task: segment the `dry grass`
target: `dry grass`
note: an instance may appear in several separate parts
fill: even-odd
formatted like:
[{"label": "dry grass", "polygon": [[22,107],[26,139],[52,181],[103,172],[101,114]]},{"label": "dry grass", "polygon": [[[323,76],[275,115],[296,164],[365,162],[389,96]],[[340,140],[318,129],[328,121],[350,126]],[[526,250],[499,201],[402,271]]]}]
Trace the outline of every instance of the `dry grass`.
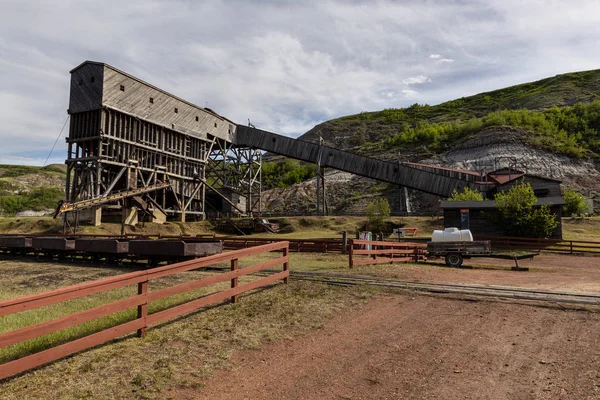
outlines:
[{"label": "dry grass", "polygon": [[[185,387],[201,388],[203,380],[211,374],[214,369],[231,367],[228,360],[234,350],[259,348],[262,344],[291,337],[321,327],[324,320],[333,313],[360,305],[373,291],[365,288],[337,288],[311,283],[294,282],[289,285],[275,285],[272,289],[259,291],[241,297],[238,304],[227,304],[202,310],[185,317],[149,329],[147,336],[141,339],[130,336],[79,354],[9,380],[0,383],[0,399],[52,399],[107,398],[128,399],[169,398],[169,390]],[[118,268],[99,268],[86,265],[45,263],[25,261],[1,261],[0,268],[4,272],[0,278],[1,298],[7,298],[54,288],[124,272]],[[193,271],[156,281],[151,290],[197,278],[206,272]],[[73,310],[69,307],[55,310],[52,315],[45,315],[40,319],[45,320]],[[155,306],[161,308],[191,299],[186,297],[170,299],[171,303]],[[254,264],[257,260],[249,258],[242,265]],[[93,300],[87,306],[94,306],[96,301],[107,301],[107,298]],[[196,297],[205,294],[197,291]],[[12,326],[22,323],[13,321]],[[315,258],[311,263],[320,262]]]},{"label": "dry grass", "polygon": [[[444,271],[451,275],[456,273],[456,268],[446,266],[443,259],[425,262],[416,263],[412,262],[404,262],[389,264],[361,265],[349,269],[348,255],[330,253],[326,254],[322,253],[290,253],[290,261],[293,266],[293,271],[328,272],[339,274],[355,275],[378,276],[393,278],[402,278],[400,272],[411,271],[419,271],[426,275],[430,271]],[[469,268],[478,269],[501,270],[507,270],[511,267],[503,266],[498,266],[487,264],[470,264]],[[257,255],[249,258],[254,264],[263,261],[265,256],[261,255]],[[368,256],[357,256],[366,259]]]},{"label": "dry grass", "polygon": [[[282,233],[274,234],[268,233],[252,234],[251,237],[302,239],[341,238],[342,232],[347,231],[351,238],[356,231],[363,229],[367,219],[361,217],[287,217],[272,220],[278,220],[282,227]],[[57,233],[62,230],[60,219],[53,219],[49,217],[22,217],[20,218],[0,218],[0,234],[45,233]],[[169,235],[214,233],[212,226],[208,221],[183,223],[177,222],[169,222],[162,225],[151,223],[126,228],[126,233],[135,234],[158,234]],[[567,240],[585,240],[600,241],[600,217],[589,217],[587,218],[563,218],[563,237]],[[417,237],[422,238],[430,237],[433,229],[443,229],[443,218],[437,217],[393,217],[389,220],[399,226],[419,228]],[[99,227],[85,226],[80,226],[80,233],[95,234],[121,234],[121,224],[105,223]]]},{"label": "dry grass", "polygon": [[62,224],[60,219],[54,219],[51,217],[2,217],[0,220],[0,234],[20,234],[25,233],[29,234],[46,233],[57,233],[62,231]]},{"label": "dry grass", "polygon": [[[280,224],[282,228],[282,233],[275,234],[265,233],[250,235],[254,237],[301,239],[334,238],[341,238],[342,232],[347,231],[350,238],[354,237],[355,232],[364,230],[367,220],[363,217],[286,217],[276,219]],[[439,217],[392,217],[388,220],[396,225],[404,227],[417,228],[419,229],[417,237],[430,237],[433,229],[443,229],[443,219]]]},{"label": "dry grass", "polygon": [[600,241],[600,217],[589,217],[587,218],[563,218],[563,238],[567,240],[599,241]]}]

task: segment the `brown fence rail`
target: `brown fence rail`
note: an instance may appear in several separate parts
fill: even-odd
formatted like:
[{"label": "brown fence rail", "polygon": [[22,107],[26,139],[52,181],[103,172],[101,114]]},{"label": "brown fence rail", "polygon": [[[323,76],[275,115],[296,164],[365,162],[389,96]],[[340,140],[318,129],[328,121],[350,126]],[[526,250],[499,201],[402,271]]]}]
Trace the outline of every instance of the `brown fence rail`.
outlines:
[{"label": "brown fence rail", "polygon": [[[388,263],[416,261],[425,259],[426,249],[426,245],[421,243],[401,242],[373,241],[361,240],[350,240],[349,247],[349,267],[351,268],[356,265],[362,265]],[[370,258],[357,259],[356,255],[363,255],[370,256]]]},{"label": "brown fence rail", "polygon": [[[130,321],[48,349],[0,365],[0,379],[31,369],[135,331],[141,336],[145,334],[147,327],[191,312],[210,304],[230,299],[235,302],[239,294],[282,280],[287,284],[289,276],[288,242],[283,241],[165,266],[84,283],[0,302],[0,317],[25,311],[115,289],[137,284],[138,288],[137,295],[107,304],[44,322],[0,334],[0,349],[132,308],[137,307],[137,318]],[[148,281],[195,269],[208,267],[223,262],[230,262],[231,271],[153,291],[148,292]],[[231,288],[153,313],[148,315],[148,306],[150,302],[204,287],[226,281],[231,281]],[[282,256],[251,266],[239,268],[239,258],[275,251],[282,252]],[[239,277],[278,266],[283,265],[283,271],[250,282],[238,285]]]},{"label": "brown fence rail", "polygon": [[536,251],[540,252],[544,251],[570,254],[583,253],[596,254],[600,255],[600,242],[587,241],[567,240],[532,238],[502,237],[500,236],[484,236],[476,235],[475,240],[490,240],[492,244],[492,249],[521,250]]},{"label": "brown fence rail", "polygon": [[[289,252],[309,252],[332,253],[342,253],[343,247],[343,243],[341,239],[284,239],[289,242]],[[283,239],[257,238],[217,238],[223,240],[223,249],[228,250],[246,248],[268,243],[275,243],[280,241]]]}]

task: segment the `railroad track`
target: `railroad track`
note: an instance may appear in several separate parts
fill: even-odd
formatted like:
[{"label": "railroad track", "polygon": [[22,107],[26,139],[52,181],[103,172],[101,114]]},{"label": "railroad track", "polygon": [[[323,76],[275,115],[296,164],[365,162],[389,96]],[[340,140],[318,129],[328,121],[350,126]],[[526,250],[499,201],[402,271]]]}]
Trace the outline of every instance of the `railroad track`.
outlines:
[{"label": "railroad track", "polygon": [[419,291],[440,294],[452,294],[538,302],[558,304],[557,303],[587,306],[600,306],[600,294],[542,290],[514,287],[465,284],[441,283],[429,283],[409,281],[404,281],[386,278],[369,276],[351,276],[343,274],[312,272],[291,271],[290,278],[296,280],[311,281],[340,286],[355,286],[362,285]]}]

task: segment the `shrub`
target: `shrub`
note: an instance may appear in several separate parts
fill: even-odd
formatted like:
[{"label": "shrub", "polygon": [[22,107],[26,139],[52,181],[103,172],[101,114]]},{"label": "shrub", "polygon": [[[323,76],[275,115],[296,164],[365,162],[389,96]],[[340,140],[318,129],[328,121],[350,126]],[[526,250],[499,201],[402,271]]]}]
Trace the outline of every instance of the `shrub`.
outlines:
[{"label": "shrub", "polygon": [[369,203],[366,210],[366,214],[368,221],[369,229],[375,232],[381,232],[385,227],[385,221],[390,215],[391,210],[389,204],[388,200],[385,198],[381,198]]},{"label": "shrub", "polygon": [[[396,110],[386,110],[384,114],[389,122],[398,124],[398,130],[396,134],[384,140],[383,145],[388,148],[410,144],[425,144],[437,149],[440,143],[452,142],[487,127],[496,126],[512,126],[520,128],[526,132],[526,140],[531,144],[551,151],[568,155],[574,157],[584,157],[589,154],[589,150],[600,153],[600,99],[589,103],[579,103],[575,105],[561,108],[555,107],[542,111],[524,109],[495,111],[478,118],[453,122],[431,123],[426,120],[430,113],[428,106],[414,105],[406,109]],[[456,109],[451,102],[444,105],[448,109]]]},{"label": "shrub", "polygon": [[5,214],[14,214],[21,211],[28,210],[36,210],[36,211],[55,208],[60,200],[64,198],[64,194],[61,189],[54,187],[41,187],[33,189],[29,192],[16,195],[12,195],[0,196],[0,210]]},{"label": "shrub", "polygon": [[555,214],[551,211],[549,206],[545,205],[536,209],[532,207],[538,202],[530,183],[521,183],[511,188],[508,192],[498,193],[495,197],[496,207],[499,212],[499,222],[509,236],[526,237],[549,237],[558,225]]},{"label": "shrub", "polygon": [[289,186],[306,180],[316,176],[316,166],[312,164],[302,164],[296,160],[287,158],[282,162],[263,162],[262,167],[262,181],[263,179],[265,189],[280,188],[284,188]]},{"label": "shrub", "polygon": [[462,192],[458,192],[455,188],[452,194],[448,201],[483,201],[483,197],[481,193],[474,190],[469,187],[465,187]]},{"label": "shrub", "polygon": [[570,216],[584,216],[590,213],[588,205],[584,196],[571,189],[566,189],[563,194],[563,198],[566,204],[563,208],[565,215]]}]

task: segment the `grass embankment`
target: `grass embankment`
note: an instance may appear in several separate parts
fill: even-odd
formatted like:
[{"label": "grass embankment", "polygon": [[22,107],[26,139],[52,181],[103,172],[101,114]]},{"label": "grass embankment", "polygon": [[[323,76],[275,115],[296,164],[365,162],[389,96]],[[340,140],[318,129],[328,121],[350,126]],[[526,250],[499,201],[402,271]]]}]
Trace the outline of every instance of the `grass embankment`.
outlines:
[{"label": "grass embankment", "polygon": [[[362,217],[331,217],[284,217],[271,219],[271,221],[279,223],[282,229],[278,234],[267,233],[253,234],[248,237],[256,237],[298,239],[341,238],[342,232],[347,230],[349,237],[354,237],[355,232],[365,230],[367,220]],[[62,232],[62,223],[60,218],[54,219],[50,217],[7,217],[0,219],[0,234],[31,234],[58,233]],[[170,235],[193,234],[206,234],[215,233],[221,237],[221,232],[215,232],[211,223],[207,221],[182,223],[170,221],[162,225],[153,223],[139,224],[135,227],[126,227],[125,232],[129,234],[155,234]],[[438,217],[393,217],[389,219],[395,226],[414,227],[419,228],[419,237],[429,237],[434,229],[441,229],[444,221]],[[104,223],[99,227],[80,225],[78,232],[82,234],[96,234],[117,235],[121,233],[121,225],[117,223]]]},{"label": "grass embankment", "polygon": [[[349,238],[353,238],[357,231],[362,231],[367,229],[367,220],[363,217],[326,216],[322,217],[284,217],[271,219],[280,224],[281,230],[279,234],[265,233],[250,235],[253,237],[273,237],[293,239],[341,238],[343,231],[348,232]],[[417,237],[430,237],[433,229],[443,229],[443,218],[437,217],[392,217],[388,219],[390,230],[392,226],[403,227],[418,228],[418,233]]]},{"label": "grass embankment", "polygon": [[53,234],[62,232],[62,221],[59,219],[54,219],[51,217],[0,217],[0,234]]},{"label": "grass embankment", "polygon": [[[239,303],[205,309],[185,317],[149,329],[146,337],[139,339],[131,336],[96,348],[4,382],[0,386],[0,398],[11,399],[139,398],[170,398],[168,390],[189,387],[198,389],[215,368],[230,368],[229,358],[234,350],[255,349],[265,343],[290,337],[322,326],[324,320],[334,313],[358,306],[374,292],[366,288],[337,288],[311,283],[295,282],[291,285],[277,285],[273,288],[241,296]],[[0,261],[3,273],[0,277],[1,298],[10,298],[122,273],[121,268],[97,268],[84,265],[65,265],[24,261]],[[44,307],[48,310],[20,313],[19,318],[1,317],[1,331],[6,331],[102,304],[131,294],[136,288],[126,288],[63,303],[59,306]],[[94,322],[84,324],[79,328],[66,330],[62,335],[48,335],[24,347],[13,346],[0,350],[0,362],[28,352],[96,331],[105,327],[135,317],[133,310]],[[150,291],[201,277],[208,272],[191,271],[150,283]],[[150,304],[150,313],[188,300],[193,296],[186,294]],[[209,293],[206,289],[193,292],[194,298]],[[242,265],[256,262],[257,258],[247,258]]]},{"label": "grass embankment", "polygon": [[[0,234],[51,234],[62,233],[62,221],[60,218],[54,219],[50,217],[0,217]],[[125,234],[154,234],[171,235],[194,234],[210,234],[214,233],[212,226],[209,221],[183,223],[170,221],[164,224],[148,223],[143,224],[141,223],[134,227],[125,226]],[[104,223],[99,226],[92,226],[80,225],[77,232],[83,234],[121,235],[121,224],[115,223]]]},{"label": "grass embankment", "polygon": [[[268,233],[250,234],[248,238],[314,239],[331,238],[341,238],[344,231],[348,232],[349,238],[353,238],[356,232],[365,229],[367,222],[365,218],[359,217],[329,216],[331,217],[289,217],[273,218],[272,221],[280,223],[281,232],[276,234]],[[26,217],[14,218],[0,218],[0,234],[49,234],[62,232],[61,220],[48,217]],[[126,233],[135,234],[156,234],[169,235],[192,234],[210,234],[215,232],[211,224],[207,221],[182,223],[178,222],[168,222],[162,225],[153,223],[148,223],[134,227],[126,227]],[[583,240],[600,241],[600,217],[588,217],[586,218],[563,218],[563,239],[568,240]],[[418,228],[418,238],[424,238],[431,237],[432,230],[443,229],[443,217],[393,217],[388,220],[396,226]],[[121,233],[121,224],[103,223],[100,227],[81,226],[79,233],[117,235]],[[388,237],[393,239],[393,234]],[[228,235],[234,237],[243,236]],[[220,236],[219,232],[215,233]]]},{"label": "grass embankment", "polygon": [[428,157],[427,153],[443,151],[458,139],[487,127],[509,126],[523,130],[525,142],[556,152],[576,157],[597,156],[600,151],[600,142],[597,138],[597,132],[600,126],[600,96],[596,93],[600,83],[600,70],[594,70],[560,75],[535,82],[527,83],[450,101],[433,106],[416,104],[402,109],[389,109],[346,116],[320,124],[307,133],[308,137],[316,138],[318,134],[324,138],[345,137],[345,143],[355,147],[355,151],[366,153],[387,151],[401,147]]}]

